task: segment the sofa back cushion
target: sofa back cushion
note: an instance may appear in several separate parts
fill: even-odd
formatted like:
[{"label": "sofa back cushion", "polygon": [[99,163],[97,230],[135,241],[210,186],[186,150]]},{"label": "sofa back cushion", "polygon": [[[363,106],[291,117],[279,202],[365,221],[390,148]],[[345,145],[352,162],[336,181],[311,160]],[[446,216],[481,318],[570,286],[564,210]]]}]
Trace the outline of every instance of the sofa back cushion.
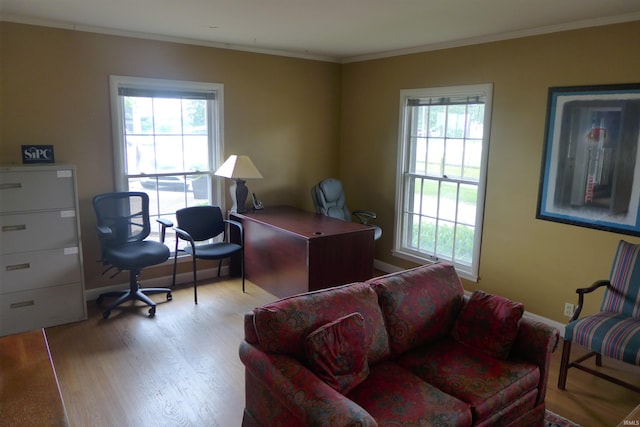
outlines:
[{"label": "sofa back cushion", "polygon": [[519,323],[524,311],[523,303],[512,301],[501,296],[488,294],[476,289],[464,306],[455,322],[451,335],[458,342],[469,347],[479,350],[492,357],[500,359],[508,359],[512,345],[515,341],[517,336]]},{"label": "sofa back cushion", "polygon": [[378,295],[388,332],[390,349],[392,357],[403,353],[418,346],[448,335],[463,304],[463,288],[460,280],[453,266],[447,263],[437,263],[391,274],[377,278],[368,281]]},{"label": "sofa back cushion", "polygon": [[373,364],[387,357],[389,352],[388,338],[376,293],[366,283],[355,283],[347,285],[316,291],[285,298],[255,309],[253,318],[255,330],[260,347],[266,352],[290,355],[304,361],[305,339],[309,334],[322,326],[355,312],[360,314],[364,317],[367,354],[368,364]]}]

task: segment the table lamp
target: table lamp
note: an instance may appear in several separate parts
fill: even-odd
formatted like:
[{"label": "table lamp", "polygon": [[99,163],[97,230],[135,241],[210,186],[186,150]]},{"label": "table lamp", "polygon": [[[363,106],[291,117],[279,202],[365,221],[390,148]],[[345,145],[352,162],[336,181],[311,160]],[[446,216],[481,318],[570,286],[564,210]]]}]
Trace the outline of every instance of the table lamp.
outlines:
[{"label": "table lamp", "polygon": [[245,179],[250,179],[263,178],[261,174],[257,169],[249,157],[245,155],[230,155],[227,159],[218,169],[214,175],[232,179],[232,183],[230,187],[230,192],[233,203],[231,211],[241,213],[246,212],[246,201],[248,193],[248,189],[245,183]]}]

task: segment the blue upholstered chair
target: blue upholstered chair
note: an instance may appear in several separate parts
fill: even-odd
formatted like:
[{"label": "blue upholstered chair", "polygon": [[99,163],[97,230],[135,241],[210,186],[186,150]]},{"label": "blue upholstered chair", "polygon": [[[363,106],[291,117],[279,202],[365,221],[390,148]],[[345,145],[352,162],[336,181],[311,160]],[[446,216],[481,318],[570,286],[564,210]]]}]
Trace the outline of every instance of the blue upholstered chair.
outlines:
[{"label": "blue upholstered chair", "polygon": [[[568,368],[576,368],[640,393],[640,387],[621,380],[581,364],[588,359],[595,356],[596,366],[602,366],[602,355],[633,365],[640,366],[640,246],[620,240],[609,279],[597,281],[590,287],[577,289],[579,299],[576,311],[565,328],[563,349],[558,384],[559,389],[565,390]],[[600,312],[579,319],[585,295],[601,287],[605,288]],[[572,342],[589,350],[588,354],[570,362],[570,354]]]},{"label": "blue upholstered chair", "polygon": [[377,217],[376,213],[369,210],[355,210],[351,213],[345,204],[345,195],[341,181],[334,178],[327,178],[314,186],[311,191],[312,199],[316,213],[345,221],[351,221],[351,215],[355,216],[361,224],[368,225],[374,227],[374,240],[379,239],[382,235],[382,228],[368,222]]}]

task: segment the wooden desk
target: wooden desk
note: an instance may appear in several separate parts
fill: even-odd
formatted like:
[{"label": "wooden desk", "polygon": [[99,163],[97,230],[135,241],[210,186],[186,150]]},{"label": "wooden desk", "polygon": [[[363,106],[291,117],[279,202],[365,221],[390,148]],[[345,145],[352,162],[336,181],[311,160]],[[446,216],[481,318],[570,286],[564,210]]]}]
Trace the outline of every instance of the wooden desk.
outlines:
[{"label": "wooden desk", "polygon": [[44,330],[36,330],[28,332],[11,335],[0,338],[0,426],[69,426],[51,358]]},{"label": "wooden desk", "polygon": [[[374,249],[374,228],[356,223],[341,221],[287,206],[277,206],[242,214],[231,212],[229,218],[243,223],[245,251],[245,272],[246,278],[279,298],[357,281],[362,281],[370,278],[373,271]],[[232,259],[231,272],[235,275],[239,275],[239,261],[237,257]]]}]

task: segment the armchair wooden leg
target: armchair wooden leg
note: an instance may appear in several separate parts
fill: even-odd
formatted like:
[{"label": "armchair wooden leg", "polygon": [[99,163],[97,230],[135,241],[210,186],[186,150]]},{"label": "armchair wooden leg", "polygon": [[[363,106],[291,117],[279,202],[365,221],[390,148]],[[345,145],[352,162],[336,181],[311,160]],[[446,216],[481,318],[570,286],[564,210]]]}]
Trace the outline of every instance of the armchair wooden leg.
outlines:
[{"label": "armchair wooden leg", "polygon": [[559,372],[558,387],[561,391],[566,389],[566,383],[567,375],[569,367],[569,363],[571,348],[571,341],[564,340],[561,359],[561,363]]}]

